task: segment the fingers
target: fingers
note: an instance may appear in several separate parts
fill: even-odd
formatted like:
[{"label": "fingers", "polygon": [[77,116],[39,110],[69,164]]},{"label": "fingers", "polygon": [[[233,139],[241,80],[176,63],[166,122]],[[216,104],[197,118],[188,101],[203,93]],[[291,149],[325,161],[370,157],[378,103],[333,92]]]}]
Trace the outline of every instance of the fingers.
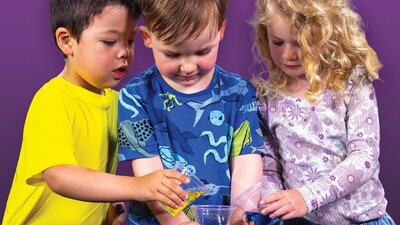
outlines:
[{"label": "fingers", "polygon": [[178,207],[183,205],[184,204],[183,201],[174,202],[177,200],[171,198],[164,195],[160,195],[159,199],[158,201],[174,209],[177,209]]},{"label": "fingers", "polygon": [[281,207],[279,203],[280,199],[281,201],[284,197],[282,191],[278,191],[263,198],[260,202],[260,206],[265,208],[260,212],[263,214],[269,214],[275,211]]},{"label": "fingers", "polygon": [[185,201],[188,197],[187,193],[175,182],[170,180],[164,180],[158,190],[158,191],[160,195],[160,201],[174,208],[178,208],[178,207],[183,205],[184,203],[184,199]]},{"label": "fingers", "polygon": [[261,205],[268,205],[283,198],[283,191],[278,191],[276,192],[271,194],[264,197],[260,202]]},{"label": "fingers", "polygon": [[288,220],[290,219],[302,217],[303,216],[299,216],[297,212],[293,211],[290,212],[286,214],[281,217],[279,217],[283,220]]},{"label": "fingers", "polygon": [[277,195],[270,197],[275,199],[275,201],[271,202],[267,207],[262,210],[262,214],[268,214],[272,218],[280,217],[285,220],[295,218],[302,217],[306,215],[308,210],[307,206],[304,201],[300,193],[296,190],[286,190],[284,191],[280,191],[275,194]]},{"label": "fingers", "polygon": [[[171,191],[173,193],[166,193],[169,194],[175,195],[182,200],[186,200],[188,197],[187,192],[180,186],[181,182],[175,182],[177,181],[170,178],[165,178],[167,179],[163,179],[163,184],[166,188],[167,192]],[[186,183],[190,182],[189,178],[179,173],[176,173],[180,175],[180,181],[182,181],[185,183]],[[177,172],[175,171],[168,171],[171,172]]]},{"label": "fingers", "polygon": [[145,196],[141,196],[143,201],[153,201],[155,200],[176,209],[180,206],[184,205],[184,201],[188,198],[188,193],[182,189],[181,184],[184,183],[189,183],[190,181],[188,177],[178,172],[173,170],[169,170],[161,169],[153,172],[144,176],[136,178],[141,185],[137,185],[142,193],[145,193]]},{"label": "fingers", "polygon": [[167,178],[174,179],[178,180],[180,183],[184,183],[186,184],[190,182],[190,179],[186,176],[177,171],[173,170],[164,170],[164,173],[163,173]]},{"label": "fingers", "polygon": [[280,203],[276,203],[272,210],[272,213],[269,214],[270,218],[281,217],[282,217],[288,214],[289,213],[291,213],[293,209],[290,208],[290,205],[281,205]]},{"label": "fingers", "polygon": [[163,175],[159,180],[160,184],[157,190],[160,195],[160,201],[169,206],[173,208],[177,208],[180,206],[184,205],[184,200],[188,199],[188,192],[184,191],[180,185],[182,183],[186,183],[190,182],[189,178],[176,171],[172,170],[162,170],[158,171]]}]

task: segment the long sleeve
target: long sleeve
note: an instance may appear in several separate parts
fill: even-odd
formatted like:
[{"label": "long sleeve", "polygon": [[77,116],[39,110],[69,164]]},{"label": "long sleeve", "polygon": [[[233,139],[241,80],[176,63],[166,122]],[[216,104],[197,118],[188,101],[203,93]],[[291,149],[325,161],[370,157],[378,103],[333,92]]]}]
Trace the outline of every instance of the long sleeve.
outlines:
[{"label": "long sleeve", "polygon": [[350,91],[350,98],[348,102],[345,120],[347,132],[347,141],[343,143],[346,150],[346,157],[342,162],[338,163],[336,167],[315,182],[298,188],[306,200],[310,211],[314,210],[348,195],[357,190],[374,176],[379,170],[379,164],[378,160],[379,154],[379,123],[378,112],[375,93],[372,83],[364,85],[353,85]]},{"label": "long sleeve", "polygon": [[259,98],[257,103],[258,107],[260,126],[262,131],[264,142],[265,154],[262,159],[263,159],[263,172],[264,176],[266,176],[268,181],[272,187],[276,190],[283,190],[282,167],[280,163],[280,159],[278,149],[278,145],[277,140],[275,136],[273,127],[269,127],[268,112],[267,102],[265,98]]},{"label": "long sleeve", "polygon": [[317,102],[311,103],[304,99],[287,96],[283,93],[267,98],[266,110],[268,121],[268,127],[277,141],[278,148],[266,159],[266,172],[278,181],[280,173],[284,189],[298,189],[305,200],[309,210],[307,218],[314,222],[324,224],[345,224],[366,221],[382,216],[386,210],[387,201],[384,196],[384,190],[379,178],[379,118],[375,90],[363,67],[356,67],[347,84],[346,92],[341,94],[329,89],[324,90]]}]

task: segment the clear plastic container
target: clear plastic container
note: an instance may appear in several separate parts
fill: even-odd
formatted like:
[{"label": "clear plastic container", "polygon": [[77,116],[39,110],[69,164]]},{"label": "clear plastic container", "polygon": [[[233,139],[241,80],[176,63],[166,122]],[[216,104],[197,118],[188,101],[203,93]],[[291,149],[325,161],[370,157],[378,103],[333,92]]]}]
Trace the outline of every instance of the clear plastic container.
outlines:
[{"label": "clear plastic container", "polygon": [[175,209],[168,206],[162,203],[161,204],[165,210],[169,212],[171,216],[175,217],[177,214],[192,204],[199,197],[207,192],[207,189],[203,182],[196,176],[187,168],[177,161],[174,169],[181,173],[185,175],[190,178],[190,183],[186,184],[182,184],[181,186],[184,190],[188,192],[188,194],[189,198],[185,200],[184,205],[179,207]]}]

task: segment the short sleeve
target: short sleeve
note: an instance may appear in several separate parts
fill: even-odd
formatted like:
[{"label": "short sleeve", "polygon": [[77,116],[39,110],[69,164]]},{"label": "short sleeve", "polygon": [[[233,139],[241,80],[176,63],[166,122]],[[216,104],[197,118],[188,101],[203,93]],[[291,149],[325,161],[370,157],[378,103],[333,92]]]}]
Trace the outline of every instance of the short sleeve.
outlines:
[{"label": "short sleeve", "polygon": [[44,181],[41,172],[55,165],[69,164],[76,165],[77,163],[74,153],[73,139],[71,133],[71,127],[68,121],[69,116],[65,107],[60,101],[55,101],[54,98],[50,98],[43,92],[38,92],[35,96],[28,112],[24,128],[23,141],[21,153],[21,158],[24,159],[25,169],[26,171],[20,174],[27,174],[26,180],[30,184],[36,184]]},{"label": "short sleeve", "polygon": [[143,158],[152,157],[158,155],[158,146],[154,129],[154,127],[145,108],[144,97],[137,94],[141,87],[133,84],[123,87],[120,91],[118,105],[118,156],[120,161],[130,160],[138,158]]},{"label": "short sleeve", "polygon": [[265,150],[263,144],[262,133],[260,127],[258,116],[256,96],[255,91],[252,85],[247,81],[242,81],[246,83],[241,90],[239,97],[238,104],[238,109],[236,113],[236,117],[234,126],[232,148],[232,156],[242,155],[247,154],[258,154],[265,155]]}]

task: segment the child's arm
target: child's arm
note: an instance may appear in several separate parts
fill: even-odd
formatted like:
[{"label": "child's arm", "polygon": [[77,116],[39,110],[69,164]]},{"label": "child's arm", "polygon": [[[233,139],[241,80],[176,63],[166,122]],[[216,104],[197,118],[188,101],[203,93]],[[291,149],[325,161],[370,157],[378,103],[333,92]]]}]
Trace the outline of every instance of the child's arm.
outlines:
[{"label": "child's arm", "polygon": [[[244,191],[252,185],[260,180],[262,176],[262,164],[261,155],[257,154],[248,154],[236,156],[231,158],[232,171],[231,195],[231,200],[235,199],[238,196]],[[232,224],[242,224],[242,210],[236,210],[233,216]]]},{"label": "child's arm", "polygon": [[[356,80],[349,90],[351,96],[346,100],[347,108],[347,118],[345,118],[347,129],[347,142],[344,147],[345,152],[343,161],[339,162],[332,170],[313,183],[305,185],[294,190],[277,193],[263,203],[271,205],[263,212],[267,213],[275,211],[274,216],[287,215],[281,218],[285,219],[301,216],[302,207],[300,195],[308,208],[307,214],[312,211],[344,197],[355,191],[367,182],[370,181],[379,169],[379,164],[378,160],[379,154],[379,122],[376,98],[374,89],[372,84],[365,79],[364,84],[360,84],[360,80]],[[276,200],[277,205],[270,204]]]},{"label": "child's arm", "polygon": [[[262,214],[267,215],[267,214],[272,218],[279,217],[284,220],[301,217],[305,216],[308,212],[308,208],[306,203],[300,192],[295,189],[293,190],[283,190],[282,173],[282,166],[274,153],[273,149],[270,154],[267,153],[263,158],[264,162],[263,165],[264,169],[263,173],[266,175],[271,188],[275,190],[280,190],[273,193],[264,197],[264,198],[260,203],[261,206],[269,206],[262,210]],[[271,205],[271,203],[280,201],[281,205]]]},{"label": "child's arm", "polygon": [[[173,218],[157,201],[148,201],[148,205],[160,224],[164,225],[185,223],[190,221],[188,217],[182,212],[181,212]],[[132,161],[132,166],[135,176],[147,176],[145,175],[163,168],[161,160],[159,156],[148,158],[142,158],[136,159]],[[188,198],[186,195],[184,199]],[[182,204],[183,206],[183,201]]]},{"label": "child's arm", "polygon": [[263,158],[263,173],[267,178],[271,185],[275,190],[283,190],[282,166],[280,162],[279,152],[279,144],[275,134],[275,128],[271,128],[269,124],[269,117],[268,106],[266,97],[257,97],[258,114],[259,120],[264,142],[265,152],[266,152]]},{"label": "child's arm", "polygon": [[159,170],[142,177],[137,177],[121,176],[95,171],[84,167],[73,165],[59,165],[47,169],[43,172],[43,176],[48,186],[55,192],[66,197],[84,201],[101,202],[112,202],[129,200],[148,201],[155,200],[160,201],[172,206],[180,205],[186,197],[186,194],[179,185],[182,182],[188,183],[188,178],[175,171],[169,170]]},{"label": "child's arm", "polygon": [[265,145],[266,153],[262,158],[263,162],[263,175],[265,175],[271,187],[275,191],[284,189],[283,184],[282,172],[283,172],[282,166],[280,162],[279,155],[277,147],[272,147],[267,143],[269,143],[267,139],[269,139],[269,137],[264,135],[264,141]]}]

